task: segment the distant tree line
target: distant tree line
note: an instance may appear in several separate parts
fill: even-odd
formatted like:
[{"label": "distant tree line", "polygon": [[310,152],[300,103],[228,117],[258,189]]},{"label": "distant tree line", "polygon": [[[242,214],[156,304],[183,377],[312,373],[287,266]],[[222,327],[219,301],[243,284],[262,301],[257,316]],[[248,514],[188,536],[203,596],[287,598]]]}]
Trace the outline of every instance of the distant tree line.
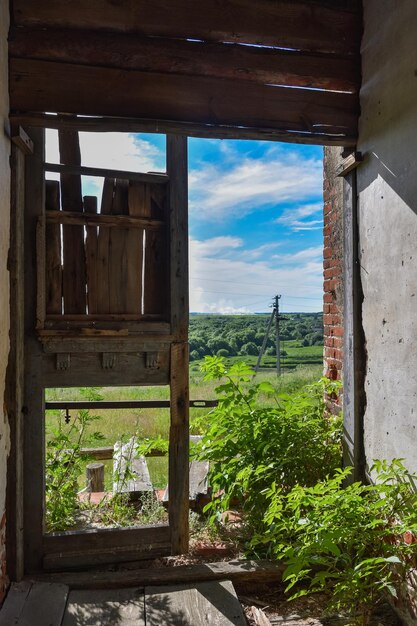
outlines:
[{"label": "distant tree line", "polygon": [[[191,314],[190,319],[189,337],[190,347],[190,360],[198,360],[207,355],[215,355],[227,357],[234,356],[258,355],[263,342],[269,317],[267,314],[251,315],[209,315]],[[280,323],[280,337],[282,341],[298,340],[302,346],[323,345],[323,319],[321,313],[286,313]],[[274,335],[272,329],[267,343],[266,354],[275,354],[275,344]]]}]

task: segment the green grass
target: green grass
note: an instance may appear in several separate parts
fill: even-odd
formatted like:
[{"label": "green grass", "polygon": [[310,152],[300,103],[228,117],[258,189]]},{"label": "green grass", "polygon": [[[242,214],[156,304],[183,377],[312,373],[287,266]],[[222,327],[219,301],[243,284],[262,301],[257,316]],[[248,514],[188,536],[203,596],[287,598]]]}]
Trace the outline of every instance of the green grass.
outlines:
[{"label": "green grass", "polygon": [[[167,439],[169,435],[169,409],[99,409],[91,412],[100,416],[88,429],[84,446],[89,446],[88,437],[98,430],[104,437],[99,444],[95,443],[92,447],[103,446],[113,446],[120,438],[125,440],[134,435],[141,437],[155,437],[160,436]],[[322,355],[322,350],[320,346],[301,348],[297,345],[289,346],[289,341],[285,348],[291,357],[305,355],[306,359],[298,358],[304,363],[289,370],[283,370],[281,377],[277,377],[274,369],[259,372],[254,381],[258,383],[267,380],[272,383],[278,393],[294,393],[305,386],[319,379],[322,374],[322,364],[307,364],[306,357]],[[122,387],[100,388],[100,394],[104,400],[162,400],[169,399],[169,388],[164,386],[152,387]],[[203,375],[194,361],[190,368],[190,399],[216,399],[215,389],[217,382],[203,380]],[[146,459],[154,487],[161,489],[167,485],[168,457],[153,457]],[[46,400],[85,400],[79,388],[56,388],[46,390]],[[53,430],[58,427],[59,421],[65,429],[63,411],[46,411],[45,432],[47,442],[53,435]],[[199,428],[194,424],[195,418],[209,417],[210,409],[190,408],[191,433],[198,434]],[[105,490],[112,490],[112,460],[105,461]],[[92,460],[86,460],[79,481],[80,490],[85,487],[85,465]],[[253,366],[256,361],[256,357],[247,357],[246,360]],[[270,398],[261,396],[260,401],[266,404],[271,402]],[[227,362],[241,361],[243,357],[228,358]],[[70,411],[70,415],[74,417],[76,411]],[[276,362],[272,359],[274,368]]]}]

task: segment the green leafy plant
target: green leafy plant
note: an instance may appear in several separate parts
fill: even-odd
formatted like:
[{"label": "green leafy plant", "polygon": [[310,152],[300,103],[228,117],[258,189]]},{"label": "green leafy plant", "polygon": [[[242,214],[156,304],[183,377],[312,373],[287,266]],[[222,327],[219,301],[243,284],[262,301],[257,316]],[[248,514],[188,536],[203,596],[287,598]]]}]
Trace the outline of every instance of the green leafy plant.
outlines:
[{"label": "green leafy plant", "polygon": [[[87,409],[80,409],[75,417],[67,425],[62,414],[59,415],[57,427],[52,430],[52,437],[47,443],[45,465],[45,480],[46,528],[49,532],[67,529],[74,526],[79,505],[78,498],[78,478],[83,470],[83,463],[80,451],[83,446],[101,441],[103,436],[97,430],[87,436],[87,432],[91,427],[93,423],[100,419],[100,416],[92,415]],[[98,388],[83,388],[79,391],[88,400],[102,400]]]},{"label": "green leafy plant", "polygon": [[[269,504],[265,490],[278,481],[283,491],[288,491],[296,484],[313,485],[341,464],[341,418],[325,417],[324,391],[336,390],[337,385],[325,379],[297,394],[277,396],[274,389],[270,383],[251,384],[253,370],[244,363],[237,363],[228,369],[223,359],[218,357],[206,357],[203,367],[206,380],[220,380],[221,384],[215,389],[219,396],[218,406],[201,422],[200,427],[205,429],[204,435],[197,447],[197,458],[210,461],[210,484],[216,496],[205,509],[211,510],[213,520],[221,512],[239,503],[253,529],[258,527]],[[267,394],[270,398],[270,406],[259,405],[258,399],[260,394]]]},{"label": "green leafy plant", "polygon": [[331,608],[347,610],[353,617],[352,623],[368,624],[372,610],[386,595],[397,596],[397,591],[416,554],[415,545],[410,545],[403,540],[405,531],[415,533],[417,529],[417,496],[414,489],[414,476],[408,473],[399,459],[390,462],[377,461],[372,468],[376,482],[368,486],[358,482],[343,486],[351,472],[350,468],[339,470],[330,478],[309,487],[298,485],[285,492],[276,481],[264,493],[270,504],[265,514],[263,528],[252,540],[252,547],[256,550],[267,546],[267,551],[287,563],[284,578],[292,598],[331,588]]}]

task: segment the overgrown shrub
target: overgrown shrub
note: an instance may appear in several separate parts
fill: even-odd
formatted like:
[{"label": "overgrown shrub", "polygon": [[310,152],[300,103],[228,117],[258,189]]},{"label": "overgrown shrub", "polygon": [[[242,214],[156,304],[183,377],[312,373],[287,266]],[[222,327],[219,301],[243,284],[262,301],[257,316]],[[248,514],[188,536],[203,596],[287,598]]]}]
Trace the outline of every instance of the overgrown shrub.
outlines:
[{"label": "overgrown shrub", "polygon": [[409,474],[399,459],[388,462],[376,462],[372,469],[375,473],[375,484],[367,485],[358,482],[342,487],[352,469],[337,470],[334,476],[309,487],[297,485],[287,492],[276,481],[264,492],[269,504],[261,531],[252,540],[252,547],[257,553],[268,554],[284,560],[287,566],[284,576],[288,590],[295,597],[327,589],[331,590],[331,609],[345,609],[353,618],[352,623],[368,624],[372,609],[388,595],[395,597],[408,569],[415,564],[416,544],[405,540],[405,533],[413,537],[417,530],[417,497],[414,487],[415,476]]},{"label": "overgrown shrub", "polygon": [[[253,372],[245,363],[236,363],[227,370],[223,359],[216,357],[206,357],[203,367],[206,380],[222,380],[216,390],[219,395],[219,405],[201,421],[201,427],[206,429],[198,448],[198,458],[210,461],[210,484],[216,496],[208,506],[214,516],[222,510],[227,510],[236,500],[243,509],[253,529],[259,527],[269,504],[265,490],[278,481],[285,493],[297,484],[310,486],[334,471],[341,464],[341,426],[339,418],[324,416],[324,390],[332,391],[339,385],[323,379],[318,383],[295,395],[277,395],[271,384],[266,382],[255,385],[250,383]],[[261,393],[270,395],[271,407],[260,406],[256,401]]]}]

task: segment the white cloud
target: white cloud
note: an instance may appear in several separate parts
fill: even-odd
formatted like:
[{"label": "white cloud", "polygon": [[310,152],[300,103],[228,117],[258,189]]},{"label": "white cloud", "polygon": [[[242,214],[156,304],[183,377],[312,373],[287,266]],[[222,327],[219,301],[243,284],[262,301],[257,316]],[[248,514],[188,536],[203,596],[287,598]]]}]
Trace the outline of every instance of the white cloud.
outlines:
[{"label": "white cloud", "polygon": [[259,210],[262,205],[270,206],[281,203],[304,200],[321,195],[322,186],[322,162],[318,159],[301,159],[298,155],[271,150],[259,158],[243,157],[236,152],[232,167],[225,170],[223,164],[206,164],[200,169],[191,171],[189,176],[190,192],[190,209],[199,217],[203,216],[207,220],[215,220],[240,217]]},{"label": "white cloud", "polygon": [[[323,207],[322,203],[315,203],[311,204],[306,204],[293,207],[284,210],[281,216],[274,221],[275,223],[284,225],[285,226],[296,232],[301,231],[319,230],[323,227],[322,211]],[[304,219],[309,217],[313,217],[316,219]]]},{"label": "white cloud", "polygon": [[[79,133],[82,162],[85,166],[141,172],[165,170],[164,156],[160,150],[149,142],[133,134],[119,133],[103,133],[81,132]],[[46,161],[53,163],[59,163],[58,131],[48,130],[46,136]]]},{"label": "white cloud", "polygon": [[277,293],[283,294],[283,310],[306,310],[317,311],[321,309],[322,280],[321,247],[311,247],[291,255],[282,255],[279,263],[275,258],[273,266],[264,261],[245,258],[244,242],[237,240],[234,247],[217,247],[216,239],[225,244],[226,237],[199,241],[194,239],[190,240],[190,311],[231,313],[267,310],[273,296]]}]

